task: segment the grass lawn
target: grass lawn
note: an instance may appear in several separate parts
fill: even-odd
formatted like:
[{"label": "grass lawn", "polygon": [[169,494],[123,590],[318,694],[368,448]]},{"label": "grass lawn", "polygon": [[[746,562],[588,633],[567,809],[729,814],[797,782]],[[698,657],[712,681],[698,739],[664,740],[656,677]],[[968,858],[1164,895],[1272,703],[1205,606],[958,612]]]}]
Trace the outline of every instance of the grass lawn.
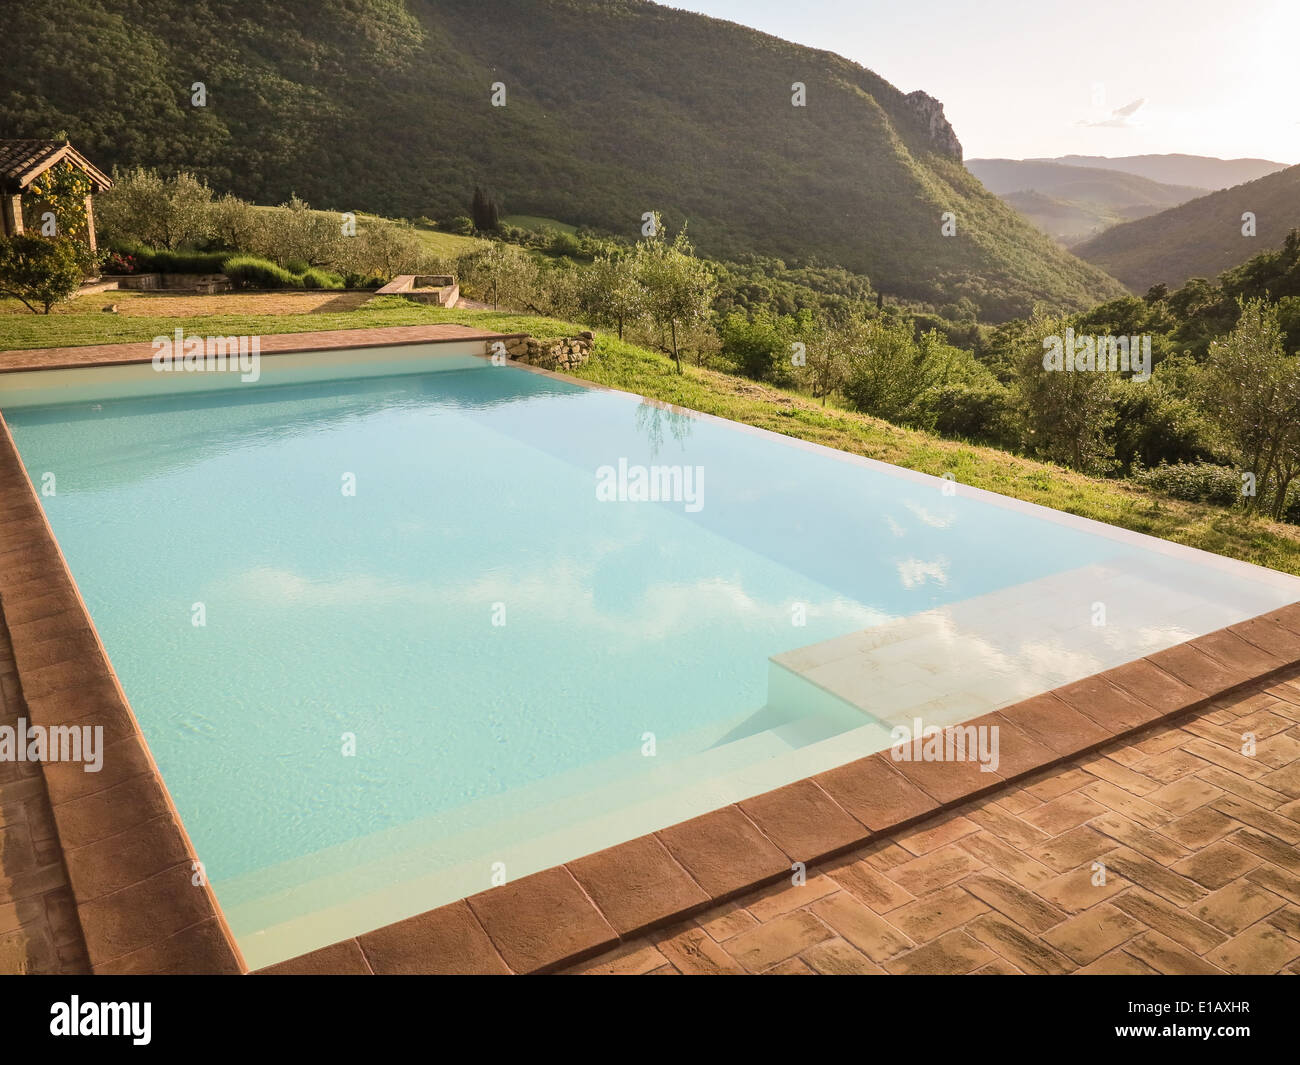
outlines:
[{"label": "grass lawn", "polygon": [[[457,322],[502,332],[528,331],[540,336],[558,336],[585,328],[506,311],[450,310],[418,304],[399,296],[370,297],[369,293],[330,292],[236,293],[208,296],[173,296],[110,292],[78,299],[50,316],[30,314],[16,301],[0,300],[0,350],[7,350],[145,341],[180,329],[205,335],[247,335]],[[118,303],[120,314],[102,314],[102,305]],[[179,307],[190,308],[190,313],[178,312]],[[357,298],[370,300],[358,307]],[[264,309],[258,305],[263,297],[267,302]],[[281,310],[271,309],[278,300]],[[292,306],[305,309],[285,311]]]},{"label": "grass lawn", "polygon": [[[725,374],[693,367],[679,377],[667,357],[599,334],[594,357],[579,372],[587,380],[937,476],[951,471],[958,482],[1294,574],[1300,574],[1300,527],[1251,518],[1226,508],[1171,500],[1125,482],[1094,478],[995,449],[952,441],[818,403],[802,396]],[[396,296],[379,298],[355,310],[331,310],[328,303],[310,313],[252,313],[240,294],[185,298],[191,303],[211,309],[211,313],[189,317],[138,313],[106,315],[97,310],[105,302],[118,302],[119,292],[92,297],[85,310],[75,302],[51,317],[5,312],[21,305],[0,306],[0,350],[146,340],[179,327],[201,334],[237,335],[454,322],[502,332],[528,332],[540,337],[571,335],[585,327],[509,311],[450,310],[419,305]]]}]

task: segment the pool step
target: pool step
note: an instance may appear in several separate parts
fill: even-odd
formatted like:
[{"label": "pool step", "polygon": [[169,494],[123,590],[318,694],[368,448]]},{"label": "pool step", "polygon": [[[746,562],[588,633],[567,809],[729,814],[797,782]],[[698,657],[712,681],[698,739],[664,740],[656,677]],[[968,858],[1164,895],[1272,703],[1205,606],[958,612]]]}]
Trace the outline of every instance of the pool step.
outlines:
[{"label": "pool step", "polygon": [[795,712],[791,706],[742,715],[660,743],[652,770],[638,752],[333,847],[282,865],[214,885],[228,920],[252,966],[320,947],[365,928],[374,928],[490,887],[494,863],[502,863],[510,880],[648,833],[808,775],[807,762],[791,761],[787,779],[771,782],[771,763],[838,740],[851,727],[864,754],[886,745],[887,732],[838,700],[817,700],[826,712]]},{"label": "pool step", "polygon": [[[813,704],[823,696],[833,697],[887,724],[949,725],[982,715],[1184,641],[1229,622],[1232,609],[1207,603],[1193,591],[1174,593],[1158,571],[1161,563],[1148,561],[1141,573],[1119,559],[1063,572],[776,655],[771,661],[790,675],[779,686],[796,692],[800,683],[810,690],[789,696]],[[1099,603],[1114,624],[1094,624]],[[1152,616],[1152,603],[1161,603],[1160,620]]]}]

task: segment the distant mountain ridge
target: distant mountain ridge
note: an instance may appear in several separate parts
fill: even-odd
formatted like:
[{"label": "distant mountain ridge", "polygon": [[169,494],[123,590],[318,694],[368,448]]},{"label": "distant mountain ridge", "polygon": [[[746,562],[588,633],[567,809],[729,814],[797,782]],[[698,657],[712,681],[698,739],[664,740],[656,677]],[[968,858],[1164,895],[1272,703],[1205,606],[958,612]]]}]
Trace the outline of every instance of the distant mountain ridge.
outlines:
[{"label": "distant mountain ridge", "polygon": [[1201,195],[1204,191],[1193,187],[1166,185],[1133,174],[1100,168],[1067,165],[1048,160],[973,159],[966,161],[967,168],[989,189],[1021,212],[1043,231],[1066,245],[1094,236],[1113,225],[1152,214]]},{"label": "distant mountain ridge", "polygon": [[1258,179],[1286,168],[1289,164],[1254,158],[1225,159],[1176,153],[1114,157],[1070,155],[1049,159],[1030,159],[1025,162],[1052,162],[1064,165],[1117,171],[1141,177],[1164,184],[1190,186],[1208,191],[1218,190]]},{"label": "distant mountain ridge", "polygon": [[[673,230],[685,222],[703,253],[727,258],[755,254],[836,264],[868,276],[874,287],[893,296],[945,307],[968,299],[990,320],[1025,314],[1037,303],[1082,309],[1123,290],[1110,276],[1070,255],[989,192],[961,165],[961,145],[938,100],[921,91],[906,94],[856,63],[730,23],[637,0],[275,0],[66,0],[58,5],[28,5],[4,26],[5,44],[21,60],[0,65],[0,137],[42,137],[63,130],[99,164],[191,169],[215,185],[263,203],[282,202],[295,192],[319,208],[447,219],[467,213],[475,184],[491,191],[505,213],[547,217],[636,237],[646,211],[659,211]],[[203,81],[207,100],[199,107],[191,100],[193,82]],[[504,90],[498,107],[490,103],[496,83]],[[807,106],[795,106],[800,84]]]}]

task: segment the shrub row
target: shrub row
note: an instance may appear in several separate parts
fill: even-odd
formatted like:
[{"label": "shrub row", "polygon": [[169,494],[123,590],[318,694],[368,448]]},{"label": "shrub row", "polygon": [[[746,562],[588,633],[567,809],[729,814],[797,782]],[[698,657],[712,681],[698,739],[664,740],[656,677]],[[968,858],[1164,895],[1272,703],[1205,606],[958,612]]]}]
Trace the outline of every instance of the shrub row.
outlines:
[{"label": "shrub row", "polygon": [[337,290],[345,288],[376,288],[384,285],[384,279],[353,273],[345,278],[335,273],[293,261],[284,268],[267,259],[228,252],[167,251],[136,244],[115,245],[108,269],[112,271],[114,262],[127,267],[134,273],[193,274],[226,274],[238,287],[275,289],[286,288]]},{"label": "shrub row", "polygon": [[343,289],[346,283],[344,278],[331,272],[294,263],[290,267],[302,265],[303,269],[298,271],[280,266],[269,260],[249,255],[234,255],[225,260],[223,271],[237,287],[274,289],[285,288],[296,288],[334,290]]},{"label": "shrub row", "polygon": [[185,274],[212,274],[224,272],[223,265],[230,256],[229,252],[170,251],[151,248],[143,244],[114,244],[113,249],[120,257],[133,259],[134,271],[140,273]]},{"label": "shrub row", "polygon": [[1240,502],[1243,483],[1240,472],[1234,469],[1209,463],[1179,463],[1159,466],[1135,472],[1135,479],[1138,483],[1176,499],[1192,502],[1207,502],[1230,506]]}]

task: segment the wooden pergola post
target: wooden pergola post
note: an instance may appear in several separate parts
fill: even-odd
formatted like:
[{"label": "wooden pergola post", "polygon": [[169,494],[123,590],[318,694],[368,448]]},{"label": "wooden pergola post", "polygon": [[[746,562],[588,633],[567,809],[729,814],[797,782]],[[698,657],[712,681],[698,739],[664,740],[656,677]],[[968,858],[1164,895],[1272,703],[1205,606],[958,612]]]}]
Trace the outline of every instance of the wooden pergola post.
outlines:
[{"label": "wooden pergola post", "polygon": [[20,193],[3,197],[3,232],[9,236],[15,236],[23,233],[22,198]]},{"label": "wooden pergola post", "polygon": [[85,197],[85,217],[87,229],[87,239],[91,255],[94,256],[97,251],[97,246],[93,208],[92,201],[92,194],[88,193]]}]

